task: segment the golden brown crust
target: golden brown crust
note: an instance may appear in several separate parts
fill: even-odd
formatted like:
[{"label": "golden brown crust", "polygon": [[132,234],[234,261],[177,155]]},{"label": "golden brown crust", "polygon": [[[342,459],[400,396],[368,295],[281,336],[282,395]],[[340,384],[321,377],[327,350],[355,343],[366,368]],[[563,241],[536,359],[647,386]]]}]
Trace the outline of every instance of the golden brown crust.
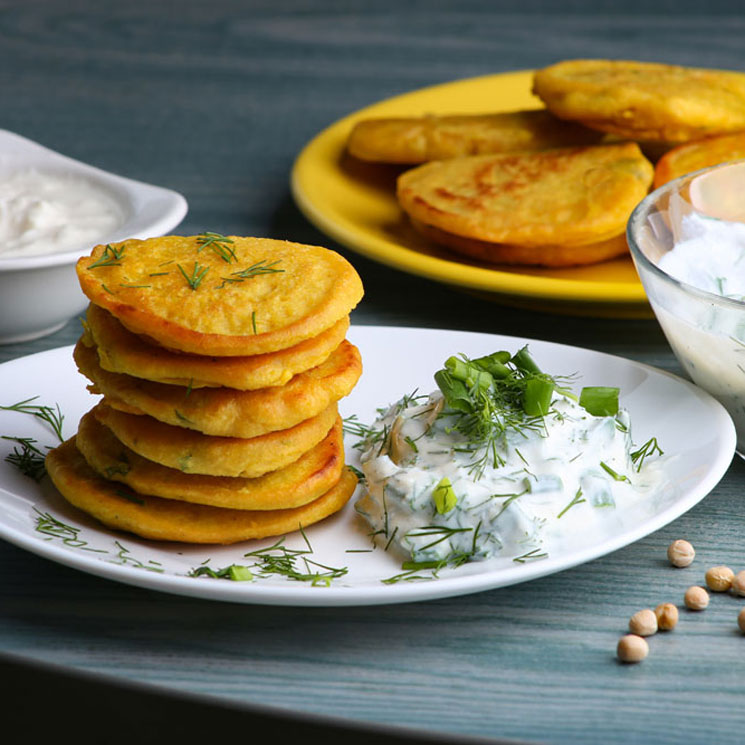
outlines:
[{"label": "golden brown crust", "polygon": [[572,246],[550,245],[538,247],[491,243],[463,237],[443,231],[416,221],[412,221],[413,226],[427,238],[456,252],[477,260],[491,263],[509,265],[526,265],[552,267],[566,267],[593,264],[626,254],[628,250],[625,233],[599,243]]},{"label": "golden brown crust", "polygon": [[109,406],[126,412],[145,414],[170,425],[191,429],[205,434],[227,437],[250,438],[291,427],[320,413],[351,392],[362,371],[361,358],[357,348],[345,339],[320,366],[294,376],[286,385],[250,391],[239,391],[227,388],[203,388],[195,390],[186,387],[154,382],[123,374],[107,372],[100,367],[95,349],[79,341],[72,352],[79,371],[94,384],[88,387],[92,393],[101,393]]},{"label": "golden brown crust", "polygon": [[526,151],[537,151],[558,147],[590,145],[598,143],[604,135],[579,124],[561,120],[544,109],[480,114],[365,119],[357,122],[350,133],[347,144],[348,151],[356,158],[373,162],[412,164],[467,155]]},{"label": "golden brown crust", "polygon": [[147,336],[165,347],[195,354],[222,356],[249,356],[285,349],[321,333],[349,314],[362,297],[362,284],[354,268],[341,255],[324,248],[276,240],[228,236],[223,252],[204,245],[201,236],[168,236],[95,247],[90,256],[78,260],[77,271],[81,287],[91,302],[111,312],[130,331]]},{"label": "golden brown crust", "polygon": [[196,388],[221,386],[241,390],[252,390],[286,384],[294,375],[320,365],[343,340],[349,328],[350,320],[347,315],[327,330],[318,335],[286,349],[259,355],[235,357],[217,357],[171,351],[130,332],[113,316],[102,308],[90,304],[87,313],[87,330],[90,336],[88,343],[95,343],[102,368],[110,372],[127,374],[153,381]]},{"label": "golden brown crust", "polygon": [[688,173],[710,166],[736,160],[745,159],[745,131],[732,134],[715,136],[687,143],[670,150],[662,156],[655,166],[654,186],[657,188],[667,182]]},{"label": "golden brown crust", "polygon": [[473,156],[429,163],[407,171],[398,178],[397,194],[400,205],[411,218],[449,233],[481,241],[530,247],[581,245],[609,240],[622,233],[631,211],[647,193],[653,177],[653,168],[634,142],[584,148],[567,148],[526,154]]},{"label": "golden brown crust", "polygon": [[92,468],[103,478],[124,483],[136,492],[171,499],[232,509],[265,510],[294,508],[318,498],[339,480],[344,463],[344,449],[341,418],[337,420],[323,441],[286,467],[253,479],[188,474],[147,460],[125,446],[90,412],[82,416],[76,438],[76,445]]},{"label": "golden brown crust", "polygon": [[289,465],[324,439],[336,420],[337,410],[336,403],[320,414],[290,428],[251,438],[219,437],[206,435],[187,429],[166,424],[144,415],[138,415],[115,410],[101,402],[92,411],[100,422],[109,427],[120,441],[143,457],[165,466],[190,473],[218,476],[253,478]]},{"label": "golden brown crust", "polygon": [[622,60],[590,60],[580,59],[563,61],[535,72],[533,91],[555,115],[625,138],[673,143],[683,142],[713,134],[729,132],[745,128],[745,73]]},{"label": "golden brown crust", "polygon": [[338,482],[319,498],[303,506],[285,510],[267,510],[259,511],[227,509],[166,499],[134,493],[125,498],[120,483],[101,478],[88,464],[75,445],[75,438],[71,438],[48,454],[46,461],[49,475],[60,493],[72,504],[111,528],[130,532],[147,539],[196,543],[226,544],[280,535],[309,526],[340,510],[353,494],[358,480],[350,470],[344,469]]}]

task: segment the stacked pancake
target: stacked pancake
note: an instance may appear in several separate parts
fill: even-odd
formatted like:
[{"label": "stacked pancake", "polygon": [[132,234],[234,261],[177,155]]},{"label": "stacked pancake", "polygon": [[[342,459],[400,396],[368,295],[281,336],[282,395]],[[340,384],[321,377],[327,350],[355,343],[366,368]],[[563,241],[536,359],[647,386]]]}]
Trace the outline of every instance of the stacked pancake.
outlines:
[{"label": "stacked pancake", "polygon": [[357,384],[362,368],[358,349],[346,339],[350,312],[362,297],[362,283],[352,266],[336,253],[323,248],[281,241],[206,234],[190,237],[172,236],[96,247],[77,267],[82,289],[90,300],[84,331],[74,350],[75,363],[101,401],[82,417],[77,434],[47,455],[47,471],[65,499],[106,525],[152,539],[223,544],[278,535],[303,528],[341,510],[356,487],[356,477],[344,464],[342,426],[336,405]]}]

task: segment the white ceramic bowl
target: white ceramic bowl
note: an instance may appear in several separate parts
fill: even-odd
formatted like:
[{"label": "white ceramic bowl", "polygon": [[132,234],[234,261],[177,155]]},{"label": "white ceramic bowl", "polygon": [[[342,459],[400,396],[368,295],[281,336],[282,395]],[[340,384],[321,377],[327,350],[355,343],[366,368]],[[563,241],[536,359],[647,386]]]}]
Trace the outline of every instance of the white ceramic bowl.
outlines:
[{"label": "white ceramic bowl", "polygon": [[[70,319],[84,310],[88,302],[80,289],[75,270],[76,260],[91,251],[92,245],[82,245],[75,249],[63,252],[24,257],[0,257],[0,343],[27,341],[56,331]],[[11,132],[0,130],[0,176],[27,169],[63,176],[78,176],[101,188],[118,202],[124,215],[123,223],[95,243],[115,242],[131,238],[147,238],[166,234],[181,222],[187,211],[187,201],[177,192],[115,175],[67,157]]]},{"label": "white ceramic bowl", "polygon": [[693,216],[698,223],[697,231],[707,224],[705,238],[695,246],[694,261],[688,264],[697,276],[707,272],[706,267],[717,267],[708,272],[711,281],[730,284],[736,273],[743,277],[745,260],[739,266],[731,265],[726,234],[711,234],[710,229],[730,231],[733,223],[745,223],[745,161],[735,161],[692,173],[665,184],[642,201],[631,215],[626,231],[632,257],[654,313],[676,357],[693,382],[719,400],[731,415],[737,432],[738,452],[745,457],[745,301],[737,297],[724,297],[710,285],[708,290],[699,288],[705,280],[699,276],[680,281],[658,266],[661,260],[685,234],[683,222]]}]

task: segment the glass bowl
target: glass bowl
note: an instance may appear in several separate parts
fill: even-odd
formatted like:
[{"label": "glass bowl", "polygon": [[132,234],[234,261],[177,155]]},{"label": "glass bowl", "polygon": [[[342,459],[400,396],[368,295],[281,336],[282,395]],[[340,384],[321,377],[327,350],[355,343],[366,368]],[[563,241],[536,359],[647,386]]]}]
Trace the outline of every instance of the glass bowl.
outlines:
[{"label": "glass bowl", "polygon": [[745,198],[745,160],[722,164],[691,173],[669,182],[651,193],[636,207],[628,222],[627,237],[632,257],[653,311],[678,361],[691,380],[722,403],[733,419],[737,433],[737,451],[745,458]]}]

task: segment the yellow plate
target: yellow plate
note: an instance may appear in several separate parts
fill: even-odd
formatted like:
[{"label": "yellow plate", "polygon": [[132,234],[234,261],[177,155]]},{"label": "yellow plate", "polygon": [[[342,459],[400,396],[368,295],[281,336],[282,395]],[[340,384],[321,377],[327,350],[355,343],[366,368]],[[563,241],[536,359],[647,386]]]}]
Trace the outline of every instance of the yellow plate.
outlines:
[{"label": "yellow plate", "polygon": [[345,145],[348,134],[355,122],[366,117],[504,111],[540,107],[540,102],[531,93],[532,71],[520,71],[457,81],[426,88],[382,101],[345,117],[318,134],[302,151],[294,163],[291,181],[293,196],[300,209],[313,224],[339,243],[372,259],[404,271],[438,281],[508,304],[566,313],[629,317],[653,317],[630,256],[594,265],[568,269],[514,268],[500,267],[459,257],[429,242],[413,230],[399,208],[395,196],[395,180],[402,167],[363,163],[345,155]]}]

